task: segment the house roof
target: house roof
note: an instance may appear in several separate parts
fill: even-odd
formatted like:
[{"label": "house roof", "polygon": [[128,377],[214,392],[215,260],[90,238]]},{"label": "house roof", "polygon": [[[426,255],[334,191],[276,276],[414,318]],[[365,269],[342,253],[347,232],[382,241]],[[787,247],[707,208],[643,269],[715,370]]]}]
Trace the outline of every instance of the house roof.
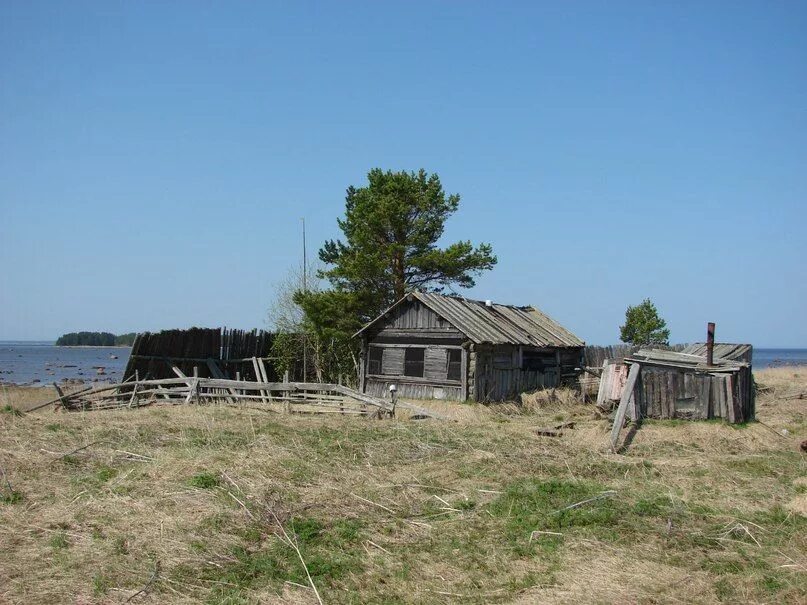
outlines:
[{"label": "house roof", "polygon": [[536,308],[529,306],[522,307],[494,303],[489,307],[482,301],[430,293],[412,292],[398,301],[380,316],[363,327],[355,336],[359,335],[382,319],[392,310],[407,301],[417,300],[457,328],[476,344],[509,344],[542,347],[583,347],[584,342]]}]

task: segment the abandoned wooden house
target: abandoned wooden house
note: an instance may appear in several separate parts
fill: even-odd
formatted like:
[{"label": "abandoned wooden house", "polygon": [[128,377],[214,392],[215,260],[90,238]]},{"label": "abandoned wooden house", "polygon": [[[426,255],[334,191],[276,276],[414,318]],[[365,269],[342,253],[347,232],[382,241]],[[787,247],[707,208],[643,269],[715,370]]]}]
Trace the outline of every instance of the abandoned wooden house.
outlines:
[{"label": "abandoned wooden house", "polygon": [[413,292],[402,298],[380,316],[366,325],[354,336],[361,339],[361,359],[359,371],[359,391],[376,396],[386,396],[390,385],[396,385],[398,396],[408,398],[489,401],[505,400],[517,397],[521,392],[576,382],[580,370],[584,342],[534,307],[505,305],[431,293]]}]

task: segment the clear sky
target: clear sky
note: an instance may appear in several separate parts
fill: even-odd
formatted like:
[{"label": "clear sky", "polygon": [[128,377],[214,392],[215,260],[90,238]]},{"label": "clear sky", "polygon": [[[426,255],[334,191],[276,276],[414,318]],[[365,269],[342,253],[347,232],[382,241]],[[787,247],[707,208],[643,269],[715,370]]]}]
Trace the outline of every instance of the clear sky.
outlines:
[{"label": "clear sky", "polygon": [[306,217],[310,257],[325,239],[335,237],[347,185],[362,185],[370,167],[437,171],[447,191],[462,194],[460,210],[447,225],[445,240],[467,239],[492,243],[500,263],[466,295],[540,307],[591,344],[615,343],[626,306],[652,297],[668,322],[675,343],[704,338],[706,321],[717,321],[717,340],[751,342],[758,346],[807,346],[807,7],[805,2],[210,2],[40,2],[4,0],[0,5],[0,339],[50,339],[72,330],[138,331],[191,326],[264,327],[275,285],[301,257],[300,218]]}]

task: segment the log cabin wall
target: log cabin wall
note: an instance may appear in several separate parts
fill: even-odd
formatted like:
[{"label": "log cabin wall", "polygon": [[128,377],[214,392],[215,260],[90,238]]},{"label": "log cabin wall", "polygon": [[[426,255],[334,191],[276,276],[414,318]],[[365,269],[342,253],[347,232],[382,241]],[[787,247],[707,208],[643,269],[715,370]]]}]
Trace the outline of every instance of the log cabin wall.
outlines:
[{"label": "log cabin wall", "polygon": [[[419,301],[396,308],[369,340],[364,341],[362,360],[365,375],[364,392],[377,397],[389,397],[390,384],[396,384],[398,396],[406,398],[463,400],[467,397],[463,388],[463,374],[467,375],[467,348],[461,347],[466,340],[463,334]],[[452,371],[449,377],[449,363]]]},{"label": "log cabin wall", "polygon": [[395,384],[399,397],[487,401],[498,401],[517,398],[521,392],[576,383],[582,364],[583,342],[533,307],[517,307],[432,294],[410,293],[357,333],[362,343],[359,368],[359,390],[378,397],[389,397],[389,386]]},{"label": "log cabin wall", "polygon": [[517,345],[475,345],[474,398],[479,401],[499,401],[515,399],[523,392],[572,384],[577,381],[583,348],[542,348]]}]

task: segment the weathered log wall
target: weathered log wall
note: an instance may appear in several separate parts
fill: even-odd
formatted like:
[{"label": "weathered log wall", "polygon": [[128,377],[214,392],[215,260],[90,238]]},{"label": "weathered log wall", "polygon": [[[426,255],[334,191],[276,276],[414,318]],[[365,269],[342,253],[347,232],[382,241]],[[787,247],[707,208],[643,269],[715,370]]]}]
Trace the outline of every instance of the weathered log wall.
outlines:
[{"label": "weathered log wall", "polygon": [[[633,391],[640,417],[660,419],[683,419],[702,420],[720,418],[732,423],[739,423],[753,420],[755,413],[755,394],[751,367],[747,365],[725,369],[703,369],[672,367],[645,362],[641,362],[641,373]],[[628,364],[617,362],[605,364],[598,393],[597,406],[607,409],[620,399],[627,375]]]}]

